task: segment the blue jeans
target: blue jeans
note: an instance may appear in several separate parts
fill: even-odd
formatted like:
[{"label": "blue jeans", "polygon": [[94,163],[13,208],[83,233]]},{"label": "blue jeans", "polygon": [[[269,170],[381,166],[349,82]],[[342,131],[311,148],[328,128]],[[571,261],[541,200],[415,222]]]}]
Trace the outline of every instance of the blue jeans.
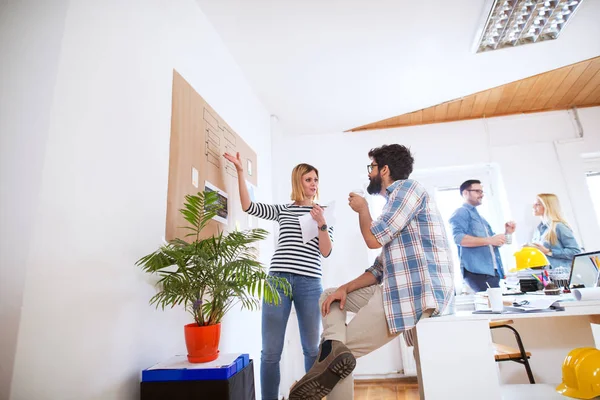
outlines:
[{"label": "blue jeans", "polygon": [[473,273],[463,268],[463,277],[465,281],[470,287],[474,292],[479,292],[486,291],[488,287],[487,284],[493,288],[499,288],[500,277],[497,270],[495,272],[495,276]]},{"label": "blue jeans", "polygon": [[304,357],[305,369],[307,373],[317,359],[319,345],[321,316],[319,306],[319,298],[323,291],[321,279],[290,273],[272,272],[270,275],[286,279],[290,284],[292,289],[292,298],[286,297],[280,292],[282,302],[277,306],[266,304],[263,300],[262,313],[262,346],[260,376],[261,380],[262,400],[276,400],[279,392],[280,376],[280,361],[283,348],[286,328],[293,302],[297,315],[301,341]]}]

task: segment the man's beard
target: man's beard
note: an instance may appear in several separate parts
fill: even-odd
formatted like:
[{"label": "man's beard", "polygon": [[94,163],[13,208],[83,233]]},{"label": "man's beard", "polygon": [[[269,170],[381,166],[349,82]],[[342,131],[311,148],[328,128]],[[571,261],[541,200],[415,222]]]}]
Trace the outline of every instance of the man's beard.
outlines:
[{"label": "man's beard", "polygon": [[369,184],[367,188],[367,192],[372,195],[379,194],[381,193],[382,189],[382,181],[381,176],[379,173],[377,176],[371,179]]}]

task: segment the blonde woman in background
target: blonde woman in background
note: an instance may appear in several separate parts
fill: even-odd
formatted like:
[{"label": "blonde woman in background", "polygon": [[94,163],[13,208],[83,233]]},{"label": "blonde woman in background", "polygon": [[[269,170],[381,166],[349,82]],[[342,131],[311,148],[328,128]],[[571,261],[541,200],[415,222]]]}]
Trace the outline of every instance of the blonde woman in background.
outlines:
[{"label": "blonde woman in background", "polygon": [[541,221],[534,232],[532,244],[546,255],[551,267],[555,268],[559,266],[570,268],[573,257],[581,251],[570,226],[563,217],[558,198],[555,194],[545,193],[537,195],[533,208],[534,215],[540,217]]}]

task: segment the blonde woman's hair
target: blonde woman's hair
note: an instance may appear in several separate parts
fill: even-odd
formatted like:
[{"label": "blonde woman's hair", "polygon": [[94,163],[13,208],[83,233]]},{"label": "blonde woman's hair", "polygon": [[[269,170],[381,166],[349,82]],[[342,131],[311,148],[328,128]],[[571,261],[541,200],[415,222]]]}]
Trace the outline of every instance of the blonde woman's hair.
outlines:
[{"label": "blonde woman's hair", "polygon": [[[318,170],[313,166],[305,163],[301,163],[296,166],[292,171],[291,179],[292,183],[292,187],[291,200],[296,201],[302,201],[306,199],[303,188],[302,183],[302,177],[310,172],[315,171],[318,178],[319,174]],[[319,192],[317,186],[317,189],[314,200],[318,199]]]},{"label": "blonde woman's hair", "polygon": [[558,241],[556,230],[557,223],[562,223],[570,228],[568,224],[563,216],[558,198],[555,194],[547,193],[541,193],[536,195],[544,207],[543,221],[549,226],[549,231],[545,239],[551,244],[556,245]]}]

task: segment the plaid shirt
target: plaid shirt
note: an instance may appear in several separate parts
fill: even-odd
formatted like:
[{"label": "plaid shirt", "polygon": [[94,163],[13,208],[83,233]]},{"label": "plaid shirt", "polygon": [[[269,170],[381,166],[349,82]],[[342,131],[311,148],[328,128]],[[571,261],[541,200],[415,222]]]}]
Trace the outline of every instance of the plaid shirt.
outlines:
[{"label": "plaid shirt", "polygon": [[435,205],[423,186],[417,182],[409,179],[396,181],[387,188],[387,202],[380,217],[371,223],[371,231],[382,247],[382,251],[371,268],[367,269],[383,284],[384,307],[390,333],[397,333],[411,329],[416,325],[425,310],[433,309],[432,316],[450,314],[454,312],[454,292],[453,265],[448,242],[442,220]]}]

